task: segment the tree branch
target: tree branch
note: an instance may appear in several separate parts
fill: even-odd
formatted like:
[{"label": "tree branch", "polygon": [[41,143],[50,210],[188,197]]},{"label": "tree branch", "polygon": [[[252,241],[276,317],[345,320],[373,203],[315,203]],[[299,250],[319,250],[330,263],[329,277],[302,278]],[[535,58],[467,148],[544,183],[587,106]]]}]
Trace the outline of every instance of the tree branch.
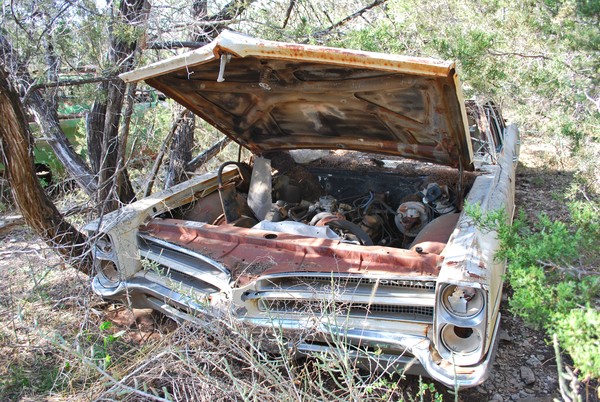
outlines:
[{"label": "tree branch", "polygon": [[[530,58],[548,60],[553,60],[553,58],[542,54],[526,54],[518,52],[503,52],[488,50],[488,54],[495,56],[514,56],[524,58]],[[561,60],[556,60],[571,71],[576,74],[590,79],[594,79],[595,77],[581,72],[579,71],[571,65]]]},{"label": "tree branch", "polygon": [[10,184],[12,194],[27,224],[48,244],[61,254],[64,260],[88,275],[92,273],[93,267],[89,244],[86,236],[66,221],[53,203],[48,199],[35,174],[33,156],[33,139],[29,131],[24,110],[16,89],[9,81],[7,72],[0,65],[0,114],[3,118],[3,122],[0,126],[0,159],[5,166],[5,173]]},{"label": "tree branch", "polygon": [[594,99],[593,97],[589,95],[587,91],[584,91],[584,93],[587,99],[593,103],[596,107],[598,111],[599,113],[600,111],[600,97],[599,95],[598,99]]},{"label": "tree branch", "polygon": [[191,41],[166,41],[164,42],[153,42],[148,45],[146,49],[155,50],[175,49],[180,48],[190,48],[194,49],[199,48],[207,44],[207,42]]},{"label": "tree branch", "polygon": [[518,52],[503,52],[487,49],[488,54],[495,56],[515,56],[523,58],[534,58],[539,59],[550,60],[551,58],[545,55],[541,54],[526,54]]},{"label": "tree branch", "polygon": [[243,1],[239,0],[233,0],[225,5],[218,13],[207,17],[203,20],[210,21],[229,21],[234,19],[237,17],[251,5],[255,0],[247,0]]},{"label": "tree branch", "polygon": [[41,89],[61,87],[68,86],[74,86],[100,82],[117,81],[121,79],[117,77],[93,77],[95,78],[82,79],[64,80],[34,84],[29,87],[23,97],[23,103],[27,103],[28,99],[32,92]]},{"label": "tree branch", "polygon": [[193,171],[197,169],[209,160],[216,155],[227,145],[232,141],[229,137],[225,137],[214,144],[208,149],[191,160],[186,166],[186,171]]},{"label": "tree branch", "polygon": [[361,16],[368,11],[385,3],[388,0],[376,0],[370,4],[350,15],[337,22],[329,27],[314,34],[316,36],[321,36],[329,33],[333,30],[342,26],[354,19]]},{"label": "tree branch", "polygon": [[286,12],[286,15],[283,23],[282,28],[285,28],[287,25],[292,11],[295,5],[297,0],[290,0],[290,3]]},{"label": "tree branch", "polygon": [[[70,143],[60,125],[56,110],[49,107],[37,90],[35,91],[29,91],[28,107],[36,119],[45,137],[53,139],[49,143],[58,158],[65,168],[83,190],[92,195],[97,189],[97,183],[96,179],[85,162],[73,150]],[[5,66],[7,73],[12,74],[16,81],[21,81],[18,89],[21,94],[25,93],[25,87],[31,87],[33,80],[24,64],[19,58],[6,36],[0,34],[0,65]]]},{"label": "tree branch", "polygon": [[188,111],[187,109],[183,109],[172,124],[172,125],[167,135],[164,140],[160,150],[155,159],[155,161],[149,176],[147,185],[146,189],[144,193],[144,197],[147,197],[151,195],[153,186],[159,169],[167,149],[177,128],[182,121],[185,115]]}]

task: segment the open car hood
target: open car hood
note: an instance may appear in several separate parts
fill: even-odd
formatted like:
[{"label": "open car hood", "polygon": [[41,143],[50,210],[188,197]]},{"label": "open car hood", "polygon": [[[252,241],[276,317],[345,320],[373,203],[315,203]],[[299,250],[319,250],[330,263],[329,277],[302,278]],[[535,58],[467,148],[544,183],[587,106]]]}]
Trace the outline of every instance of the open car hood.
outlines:
[{"label": "open car hood", "polygon": [[266,41],[226,31],[202,48],[120,75],[127,82],[143,80],[183,105],[234,140],[258,154],[264,151],[300,149],[346,149],[394,155],[472,170],[472,152],[463,97],[453,62],[325,47]]}]

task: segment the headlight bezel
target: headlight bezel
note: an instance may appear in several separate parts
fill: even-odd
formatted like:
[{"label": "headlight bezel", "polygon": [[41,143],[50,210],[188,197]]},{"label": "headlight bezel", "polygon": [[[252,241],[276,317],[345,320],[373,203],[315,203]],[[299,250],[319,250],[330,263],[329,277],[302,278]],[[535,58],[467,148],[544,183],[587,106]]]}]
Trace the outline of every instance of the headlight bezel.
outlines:
[{"label": "headlight bezel", "polygon": [[[440,329],[440,339],[443,345],[449,352],[459,356],[470,356],[477,352],[482,346],[482,335],[478,328],[468,327],[461,327],[450,324],[445,324]],[[462,336],[458,332],[469,331],[467,336]]]},{"label": "headlight bezel", "polygon": [[96,274],[96,276],[105,287],[113,287],[119,284],[122,280],[112,240],[108,234],[101,234],[95,241],[93,246],[94,258],[94,267]]},{"label": "headlight bezel", "polygon": [[[481,288],[464,286],[452,284],[445,284],[440,290],[440,306],[451,316],[453,316],[461,320],[467,320],[476,319],[480,317],[485,309],[486,303],[485,295]],[[466,301],[466,310],[464,313],[459,311],[456,307],[462,299]],[[452,297],[456,300],[453,306]],[[472,307],[467,306],[471,304]],[[460,297],[461,293],[463,297]]]},{"label": "headlight bezel", "polygon": [[[460,366],[465,366],[477,364],[485,354],[487,338],[488,293],[483,287],[476,284],[450,283],[439,283],[436,294],[435,332],[436,336],[435,343],[440,356],[444,359]],[[452,303],[447,300],[449,296],[460,297],[469,296],[464,312],[452,308]],[[467,305],[472,301],[476,303],[471,308]],[[453,300],[460,306],[461,300]]]}]

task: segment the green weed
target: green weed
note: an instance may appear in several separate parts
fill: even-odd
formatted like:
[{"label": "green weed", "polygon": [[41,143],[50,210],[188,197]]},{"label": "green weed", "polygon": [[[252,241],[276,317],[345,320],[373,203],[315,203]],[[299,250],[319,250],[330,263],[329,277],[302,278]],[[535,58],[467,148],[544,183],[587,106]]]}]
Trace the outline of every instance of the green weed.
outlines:
[{"label": "green weed", "polygon": [[91,359],[101,366],[105,370],[111,365],[113,358],[111,351],[116,340],[123,336],[126,331],[122,330],[114,334],[108,333],[112,328],[112,323],[108,321],[104,321],[99,325],[99,329],[102,333],[98,342],[93,343],[90,348],[90,355]]},{"label": "green weed", "polygon": [[434,383],[427,383],[423,382],[421,377],[419,377],[419,389],[416,396],[418,397],[420,402],[424,402],[426,399],[424,398],[428,395],[431,397],[427,400],[430,400],[433,402],[443,402],[443,394],[440,394],[436,389]]}]

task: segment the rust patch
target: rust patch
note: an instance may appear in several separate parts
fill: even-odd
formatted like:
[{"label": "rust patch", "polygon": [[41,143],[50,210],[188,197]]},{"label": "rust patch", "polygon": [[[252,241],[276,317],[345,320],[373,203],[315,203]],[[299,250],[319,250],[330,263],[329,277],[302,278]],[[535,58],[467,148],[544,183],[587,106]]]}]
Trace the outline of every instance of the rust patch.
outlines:
[{"label": "rust patch", "polygon": [[[308,272],[371,273],[393,275],[426,276],[438,276],[443,257],[433,254],[419,254],[413,251],[379,246],[362,246],[345,243],[334,240],[313,238],[296,235],[236,227],[229,225],[214,226],[207,224],[169,219],[153,219],[142,229],[159,238],[202,253],[232,269],[235,274],[250,277],[256,276],[263,267],[262,274],[269,274],[289,272]],[[252,272],[245,272],[240,267],[252,267]],[[258,262],[269,262],[265,264],[251,265]]]},{"label": "rust patch", "polygon": [[466,272],[468,277],[471,278],[478,280],[482,280],[483,278],[483,277],[477,274],[473,273],[469,271]]}]

